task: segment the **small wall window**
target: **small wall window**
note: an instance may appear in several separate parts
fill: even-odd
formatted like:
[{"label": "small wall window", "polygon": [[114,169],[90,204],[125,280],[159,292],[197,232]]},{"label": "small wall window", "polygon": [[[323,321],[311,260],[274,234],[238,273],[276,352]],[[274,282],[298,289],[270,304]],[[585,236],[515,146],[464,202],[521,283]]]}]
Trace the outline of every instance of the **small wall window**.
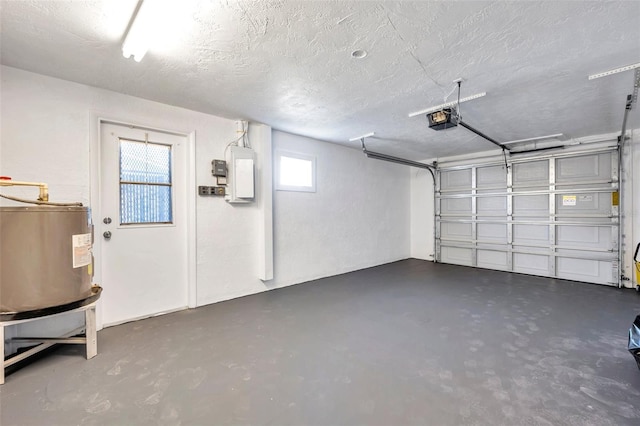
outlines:
[{"label": "small wall window", "polygon": [[303,154],[285,151],[278,151],[276,154],[276,163],[275,167],[276,179],[276,190],[311,192],[316,192],[316,161],[315,157]]}]

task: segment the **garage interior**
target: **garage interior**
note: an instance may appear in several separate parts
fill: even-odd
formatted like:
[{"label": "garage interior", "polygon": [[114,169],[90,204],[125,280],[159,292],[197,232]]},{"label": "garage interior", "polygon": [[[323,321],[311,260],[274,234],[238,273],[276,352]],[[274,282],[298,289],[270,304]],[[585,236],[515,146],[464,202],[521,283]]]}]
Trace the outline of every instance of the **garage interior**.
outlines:
[{"label": "garage interior", "polygon": [[[637,96],[640,85],[640,2],[216,1],[1,1],[0,170],[0,243],[0,317],[5,365],[0,393],[0,424],[440,424],[631,425],[639,422],[640,372],[626,346],[630,325],[640,312],[636,248],[640,241],[640,117]],[[17,232],[11,214],[46,214],[81,209],[83,229],[54,242],[47,231]],[[56,304],[40,295],[74,291],[49,263],[79,279],[84,302],[77,295]],[[14,200],[40,198],[38,207]],[[97,329],[97,356],[90,343]]]}]

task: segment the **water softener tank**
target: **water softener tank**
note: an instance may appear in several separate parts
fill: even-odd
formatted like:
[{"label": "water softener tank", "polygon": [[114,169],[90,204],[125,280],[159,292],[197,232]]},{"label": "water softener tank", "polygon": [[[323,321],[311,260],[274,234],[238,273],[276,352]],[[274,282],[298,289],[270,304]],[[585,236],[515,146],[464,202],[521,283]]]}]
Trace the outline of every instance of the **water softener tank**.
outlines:
[{"label": "water softener tank", "polygon": [[89,221],[89,209],[84,207],[33,206],[35,207],[0,207],[0,312],[21,312],[47,308],[62,305],[87,298],[91,295],[91,283],[90,268],[92,264],[92,237]]}]

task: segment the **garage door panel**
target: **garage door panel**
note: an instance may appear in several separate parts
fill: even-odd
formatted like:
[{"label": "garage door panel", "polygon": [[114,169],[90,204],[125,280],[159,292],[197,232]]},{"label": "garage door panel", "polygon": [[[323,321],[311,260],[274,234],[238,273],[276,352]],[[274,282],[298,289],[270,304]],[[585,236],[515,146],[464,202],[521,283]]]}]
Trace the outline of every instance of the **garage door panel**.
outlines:
[{"label": "garage door panel", "polygon": [[524,186],[548,186],[549,178],[549,165],[548,161],[542,160],[540,161],[535,161],[523,163],[517,163],[512,165],[513,181],[513,187]]},{"label": "garage door panel", "polygon": [[557,245],[568,247],[580,247],[594,249],[609,250],[613,248],[612,233],[610,228],[604,227],[582,226],[561,226],[557,226],[556,237]]},{"label": "garage door panel", "polygon": [[491,167],[481,167],[477,169],[477,175],[476,179],[477,183],[477,188],[480,189],[490,187],[506,187],[507,178],[506,177],[506,172],[503,166],[495,166]]},{"label": "garage door panel", "polygon": [[441,249],[442,262],[447,263],[455,264],[459,265],[472,266],[472,249],[468,248],[453,247],[443,246]]},{"label": "garage door panel", "polygon": [[609,180],[611,176],[612,166],[611,153],[602,153],[557,159],[556,168],[556,182],[560,183],[565,182],[594,181],[601,180]]},{"label": "garage door panel", "polygon": [[530,244],[537,245],[549,243],[549,226],[547,225],[513,224],[513,244],[524,245]]},{"label": "garage door panel", "polygon": [[549,213],[549,199],[548,195],[518,195],[513,197],[513,216],[541,216],[548,217]]},{"label": "garage door panel", "polygon": [[611,262],[590,260],[571,258],[557,257],[557,276],[566,279],[583,281],[591,283],[607,283],[614,284],[613,280]]},{"label": "garage door panel", "polygon": [[472,209],[472,201],[470,197],[465,198],[446,198],[441,200],[441,214],[445,215],[448,214],[466,214],[471,215]]},{"label": "garage door panel", "polygon": [[538,275],[552,275],[549,266],[549,256],[545,255],[518,253],[513,253],[513,266],[514,272],[524,273]]},{"label": "garage door panel", "polygon": [[443,222],[441,225],[441,239],[458,239],[472,240],[472,227],[470,223]]},{"label": "garage door panel", "polygon": [[484,215],[487,216],[506,216],[507,212],[507,200],[506,196],[494,197],[490,197],[481,197],[477,198],[477,214],[480,216]]},{"label": "garage door panel", "polygon": [[445,191],[456,190],[470,190],[472,181],[472,169],[464,169],[462,170],[457,170],[442,172],[440,176],[441,184],[441,189]]},{"label": "garage door panel", "polygon": [[436,195],[438,203],[436,259],[443,262],[604,284],[619,283],[618,210],[612,206],[612,192],[617,191],[617,150],[603,150],[599,152],[560,152],[527,159],[513,157],[506,159],[511,165],[506,169],[501,163],[503,158],[496,157],[490,165],[470,163],[448,171],[440,171],[444,190]]},{"label": "garage door panel", "polygon": [[579,213],[598,214],[603,215],[611,213],[611,192],[593,192],[595,193],[573,194],[556,194],[556,208],[557,212],[562,214],[567,213]]},{"label": "garage door panel", "polygon": [[485,268],[503,270],[508,270],[508,264],[507,259],[508,253],[503,251],[485,250],[477,249],[477,266]]},{"label": "garage door panel", "polygon": [[499,224],[477,223],[477,237],[478,241],[498,243],[507,244],[507,224]]}]

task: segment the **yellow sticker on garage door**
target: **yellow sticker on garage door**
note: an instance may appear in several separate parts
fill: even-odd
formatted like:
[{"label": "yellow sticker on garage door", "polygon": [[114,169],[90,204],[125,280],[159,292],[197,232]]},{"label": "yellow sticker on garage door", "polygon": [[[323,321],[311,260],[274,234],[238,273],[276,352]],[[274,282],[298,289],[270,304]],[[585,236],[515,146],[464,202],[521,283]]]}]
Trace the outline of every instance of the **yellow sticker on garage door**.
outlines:
[{"label": "yellow sticker on garage door", "polygon": [[562,200],[562,205],[565,206],[576,206],[577,198],[575,195],[563,195]]},{"label": "yellow sticker on garage door", "polygon": [[612,206],[619,206],[619,192],[615,191],[617,192],[612,192]]}]

